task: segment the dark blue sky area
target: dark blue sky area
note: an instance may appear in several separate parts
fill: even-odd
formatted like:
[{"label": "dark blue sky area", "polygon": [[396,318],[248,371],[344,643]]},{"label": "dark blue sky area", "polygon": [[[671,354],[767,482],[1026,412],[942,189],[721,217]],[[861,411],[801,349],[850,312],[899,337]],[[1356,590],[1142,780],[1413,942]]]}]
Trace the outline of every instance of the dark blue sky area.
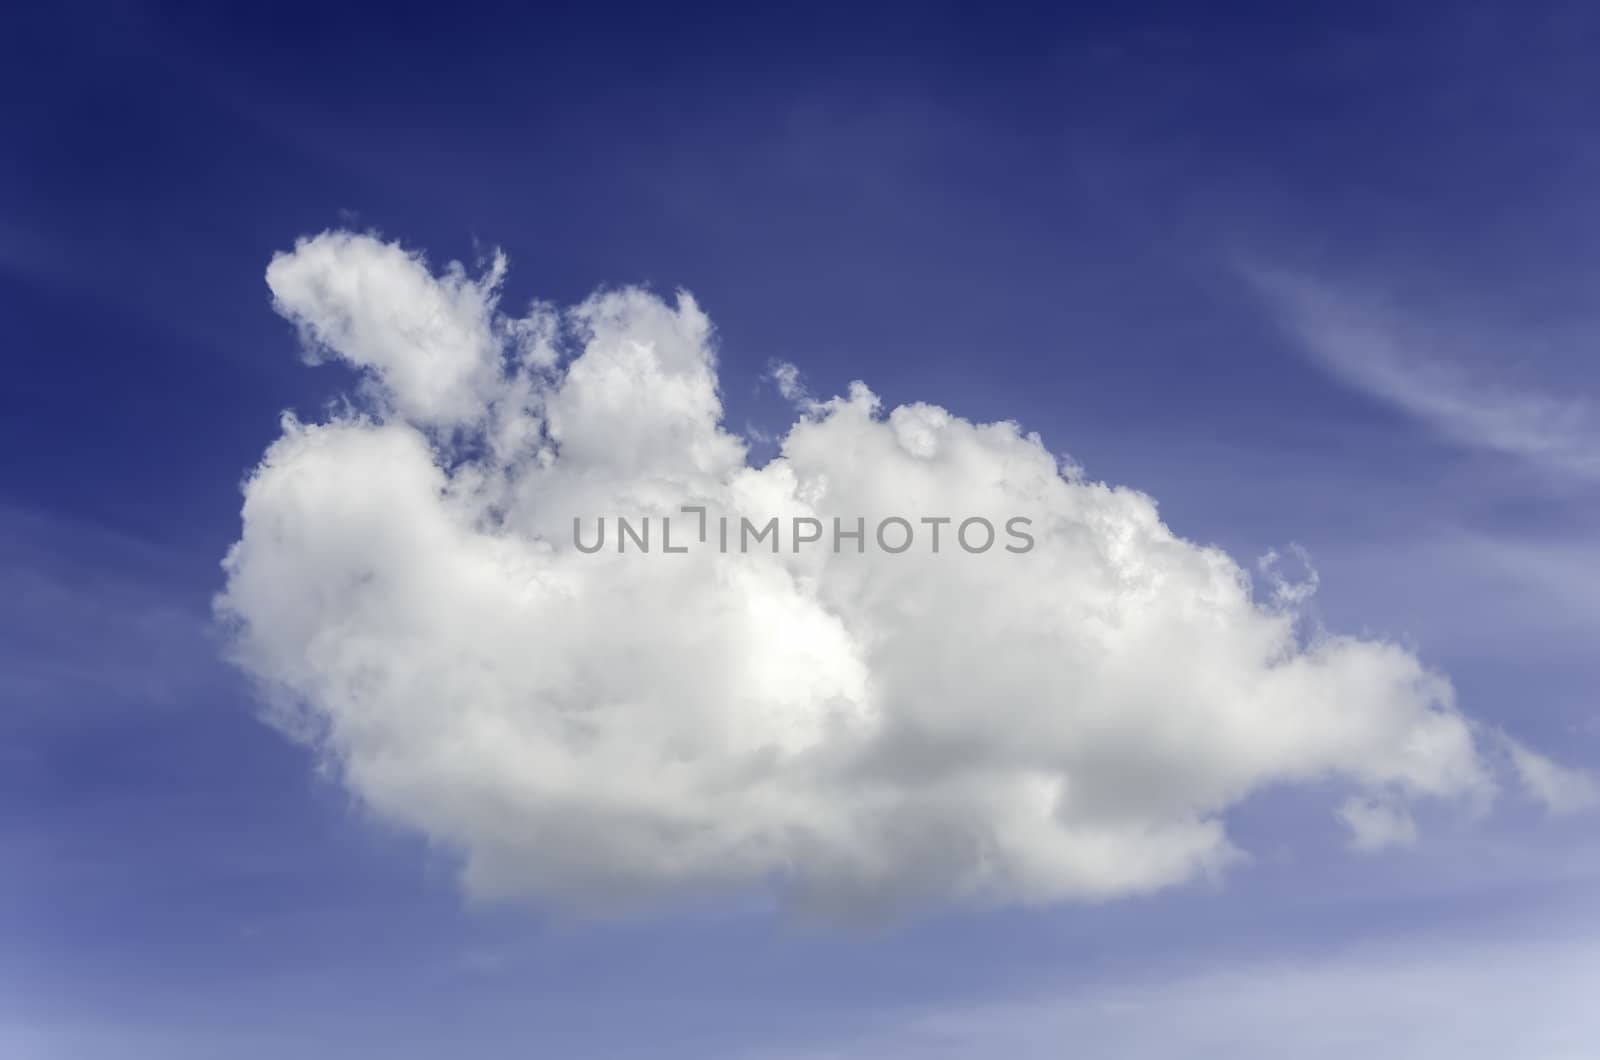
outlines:
[{"label": "dark blue sky area", "polygon": [[603,282],[691,288],[722,327],[731,403],[770,356],[797,360],[822,390],[862,373],[887,396],[955,397],[974,415],[1018,415],[1013,394],[1049,393],[1052,415],[1138,415],[1151,407],[1138,381],[1155,374],[1192,397],[1207,422],[1262,428],[1252,392],[1261,356],[1294,398],[1317,402],[1242,311],[1226,255],[1258,252],[1381,261],[1417,288],[1484,279],[1535,302],[1568,303],[1593,266],[1551,287],[1550,259],[1576,259],[1597,233],[1579,190],[1594,186],[1596,152],[1581,132],[1593,94],[1593,21],[1581,14],[1343,7],[1330,22],[1170,10],[999,14],[949,10],[779,16],[619,10],[596,19],[506,7],[361,11],[70,6],[21,16],[9,37],[3,260],[15,374],[6,452],[47,434],[49,456],[14,469],[42,499],[165,532],[168,505],[136,486],[151,463],[210,492],[248,466],[278,409],[321,399],[333,381],[297,368],[257,279],[270,253],[330,224],[371,226],[445,259],[500,244],[514,257],[508,297],[575,300]]}]

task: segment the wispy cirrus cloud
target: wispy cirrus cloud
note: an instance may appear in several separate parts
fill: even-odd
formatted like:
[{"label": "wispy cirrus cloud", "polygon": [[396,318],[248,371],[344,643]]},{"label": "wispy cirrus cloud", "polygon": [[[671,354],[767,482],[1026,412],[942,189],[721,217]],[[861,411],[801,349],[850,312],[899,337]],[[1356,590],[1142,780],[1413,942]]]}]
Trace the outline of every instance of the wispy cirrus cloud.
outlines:
[{"label": "wispy cirrus cloud", "polygon": [[1582,771],[1564,767],[1513,742],[1508,742],[1506,750],[1525,789],[1544,805],[1556,813],[1572,813],[1590,809],[1600,802],[1600,789],[1590,775]]},{"label": "wispy cirrus cloud", "polygon": [[1469,354],[1483,343],[1467,340],[1452,328],[1418,318],[1387,300],[1290,270],[1250,263],[1240,269],[1253,288],[1266,299],[1276,319],[1304,354],[1334,378],[1414,417],[1440,436],[1458,444],[1519,457],[1549,471],[1586,478],[1600,478],[1600,413],[1591,399],[1498,380]]},{"label": "wispy cirrus cloud", "polygon": [[227,676],[218,666],[203,596],[180,585],[187,572],[181,556],[154,544],[58,514],[0,502],[0,593],[10,605],[0,617],[0,696],[13,718],[85,712],[137,704],[143,707],[177,705],[200,690],[211,688]]},{"label": "wispy cirrus cloud", "polygon": [[905,1011],[860,1036],[792,1049],[749,1052],[747,1060],[851,1060],[866,1058],[998,1056],[1036,1058],[1076,1055],[1140,1058],[1227,1056],[1249,1060],[1286,1056],[1322,1060],[1359,1055],[1378,1058],[1488,1060],[1512,1055],[1533,1060],[1579,1060],[1600,1031],[1600,1022],[1588,1000],[1600,962],[1600,943],[1588,934],[1571,937],[1445,939],[1414,937],[1403,946],[1363,947],[1291,959],[1241,960],[1207,968],[1145,977],[1115,976],[1064,985],[1053,994]]}]

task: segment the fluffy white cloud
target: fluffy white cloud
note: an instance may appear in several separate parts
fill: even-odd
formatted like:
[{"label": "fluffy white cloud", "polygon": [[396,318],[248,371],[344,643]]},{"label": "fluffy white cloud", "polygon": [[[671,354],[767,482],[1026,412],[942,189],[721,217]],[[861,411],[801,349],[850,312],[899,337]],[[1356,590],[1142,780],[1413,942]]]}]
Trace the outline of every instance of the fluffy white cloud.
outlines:
[{"label": "fluffy white cloud", "polygon": [[[1174,536],[1147,495],[1066,474],[1036,436],[1011,423],[977,424],[925,403],[884,410],[863,384],[828,402],[809,399],[792,371],[779,379],[802,406],[775,460],[757,469],[721,422],[711,323],[687,293],[669,302],[634,288],[599,294],[573,309],[510,320],[496,305],[503,258],[476,280],[455,264],[435,277],[420,257],[366,236],[327,232],[276,258],[267,272],[276,306],[319,351],[363,368],[370,381],[359,408],[314,425],[290,418],[246,485],[242,538],[229,553],[219,610],[232,622],[236,660],[260,680],[285,725],[318,745],[365,804],[461,853],[471,891],[597,905],[720,888],[772,886],[790,898],[849,910],[935,900],[1044,902],[1145,892],[1220,869],[1237,855],[1222,822],[1227,808],[1268,785],[1337,781],[1395,808],[1416,797],[1479,804],[1495,789],[1492,771],[1446,681],[1393,643],[1298,632],[1294,608],[1310,581],[1258,603],[1246,573],[1224,553]],[[687,553],[663,554],[656,520],[651,553],[575,549],[573,523],[667,515]],[[950,523],[935,554],[920,518],[1031,518],[1032,551],[963,551]],[[700,543],[682,505],[705,506],[714,544],[718,517],[784,520],[781,551],[725,552]],[[790,547],[794,517],[868,526],[864,551]],[[916,524],[917,547],[887,555],[870,539],[879,519],[899,515]]]}]

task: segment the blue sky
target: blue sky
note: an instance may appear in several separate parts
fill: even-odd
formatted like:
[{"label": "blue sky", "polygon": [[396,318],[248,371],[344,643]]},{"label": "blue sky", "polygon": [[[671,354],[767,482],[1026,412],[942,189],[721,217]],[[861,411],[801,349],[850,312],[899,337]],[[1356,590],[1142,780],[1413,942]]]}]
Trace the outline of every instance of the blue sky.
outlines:
[{"label": "blue sky", "polygon": [[1348,6],[1310,20],[1234,7],[1200,16],[1182,6],[1002,14],[939,7],[865,13],[610,11],[594,18],[496,7],[209,12],[174,6],[74,4],[12,16],[0,64],[8,164],[0,169],[0,308],[7,368],[0,509],[4,740],[0,744],[0,1053],[33,1057],[522,1056],[1051,1056],[1068,1040],[1090,1056],[1318,1055],[1439,1056],[1581,1057],[1600,1032],[1582,999],[1600,976],[1595,816],[1511,784],[1481,814],[1423,805],[1416,840],[1365,853],[1346,848],[1333,783],[1268,785],[1226,808],[1227,832],[1250,859],[1152,893],[1091,902],[934,903],[878,923],[813,923],[760,888],[596,919],[542,893],[504,903],[463,892],[458,852],[375,808],[322,757],[262,720],[262,690],[223,660],[230,636],[212,618],[226,551],[241,538],[241,485],[279,435],[284,409],[315,423],[358,376],[346,362],[310,368],[262,277],[274,255],[328,228],[377,233],[442,264],[509,255],[500,304],[517,313],[534,298],[565,306],[617,284],[690,291],[715,324],[724,425],[767,461],[795,416],[768,373],[792,362],[819,397],[865,379],[887,407],[926,401],[971,421],[1017,420],[1096,479],[1146,491],[1181,538],[1219,546],[1248,570],[1267,550],[1304,546],[1319,577],[1307,624],[1399,644],[1451,680],[1462,713],[1561,764],[1562,793],[1600,763],[1600,574],[1595,286],[1599,16],[1579,5]]}]

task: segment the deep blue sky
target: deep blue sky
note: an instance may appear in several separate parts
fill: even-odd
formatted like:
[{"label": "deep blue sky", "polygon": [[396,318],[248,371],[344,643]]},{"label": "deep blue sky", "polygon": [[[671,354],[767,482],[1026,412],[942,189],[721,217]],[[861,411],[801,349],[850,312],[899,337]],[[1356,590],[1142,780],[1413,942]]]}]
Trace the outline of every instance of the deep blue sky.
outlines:
[{"label": "deep blue sky", "polygon": [[1101,477],[1151,491],[1175,530],[1246,557],[1298,540],[1317,558],[1329,625],[1398,635],[1451,675],[1472,711],[1577,764],[1598,764],[1595,484],[1470,447],[1333,378],[1297,351],[1238,269],[1246,259],[1401,298],[1441,348],[1506,387],[1593,395],[1600,172],[1600,16],[1582,5],[1335,5],[1307,19],[1282,6],[982,10],[923,6],[893,12],[610,10],[584,15],[493,5],[352,8],[74,3],[6,15],[0,46],[0,342],[6,373],[0,417],[0,664],[0,1051],[52,1057],[430,1055],[465,1041],[468,1055],[719,1055],[719,1049],[836,1039],[888,1014],[1124,973],[1323,949],[1347,935],[1563,932],[1592,921],[1597,846],[1589,823],[1547,822],[1513,804],[1480,830],[1445,825],[1430,845],[1386,859],[1349,859],[1324,811],[1287,797],[1240,813],[1236,832],[1294,848],[1207,888],[1093,909],[933,916],[866,939],[809,931],[757,910],[692,911],[605,926],[464,905],[445,859],[365,818],[302,751],[256,720],[250,690],[219,663],[208,612],[223,553],[238,534],[239,485],[290,407],[314,413],[347,382],[334,366],[307,371],[261,280],[271,254],[331,225],[375,229],[446,262],[502,246],[513,260],[506,301],[575,301],[604,283],[691,289],[719,327],[729,424],[780,427],[784,409],[760,378],[773,358],[796,362],[819,393],[864,377],[886,401],[931,400],[973,419],[1016,418]]}]

